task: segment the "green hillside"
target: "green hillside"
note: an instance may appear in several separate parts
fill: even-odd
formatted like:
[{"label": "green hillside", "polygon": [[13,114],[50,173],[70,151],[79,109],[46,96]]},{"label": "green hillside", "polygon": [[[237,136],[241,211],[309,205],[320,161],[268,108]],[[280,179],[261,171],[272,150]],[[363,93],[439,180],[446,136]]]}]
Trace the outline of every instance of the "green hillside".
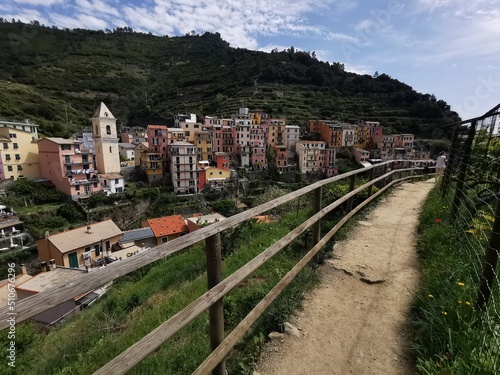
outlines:
[{"label": "green hillside", "polygon": [[399,132],[412,132],[422,137],[436,138],[435,130],[439,126],[457,119],[457,114],[450,109],[446,102],[436,99],[433,95],[417,93],[409,86],[383,74],[376,77],[345,72],[342,64],[319,62],[312,53],[296,51],[291,47],[286,51],[269,53],[232,48],[216,34],[206,33],[200,36],[162,37],[133,32],[128,28],[112,31],[68,30],[15,23],[1,22],[0,30],[0,118],[17,119],[30,119],[39,123],[43,134],[64,136],[89,124],[88,120],[100,101],[104,101],[123,125],[146,125],[150,123],[169,123],[176,112],[189,112],[204,115],[231,115],[240,105],[261,109],[276,117],[286,117],[290,123],[303,124],[308,118],[330,118],[349,121],[362,119],[380,121],[387,127]]}]

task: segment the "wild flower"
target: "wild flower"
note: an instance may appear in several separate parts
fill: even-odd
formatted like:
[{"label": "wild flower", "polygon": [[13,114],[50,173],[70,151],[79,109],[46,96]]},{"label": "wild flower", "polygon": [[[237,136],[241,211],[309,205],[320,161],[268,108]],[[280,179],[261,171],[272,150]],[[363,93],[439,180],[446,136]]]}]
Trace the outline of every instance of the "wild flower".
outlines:
[{"label": "wild flower", "polygon": [[472,304],[468,301],[467,301],[464,303],[470,306]]},{"label": "wild flower", "polygon": [[444,311],[441,313],[446,316],[448,314],[446,313],[448,312]]},{"label": "wild flower", "polygon": [[436,218],[435,221],[436,223],[440,223],[442,221],[438,218]]},{"label": "wild flower", "polygon": [[460,300],[458,300],[458,304],[462,304],[462,301]]},{"label": "wild flower", "polygon": [[428,296],[429,298],[433,298],[435,297],[431,294],[429,294]]},{"label": "wild flower", "polygon": [[461,287],[463,287],[465,284],[462,282],[458,282],[457,285]]},{"label": "wild flower", "polygon": [[445,351],[445,355],[448,361],[449,360],[450,360],[452,355],[451,354],[451,353],[447,351],[446,353]]}]

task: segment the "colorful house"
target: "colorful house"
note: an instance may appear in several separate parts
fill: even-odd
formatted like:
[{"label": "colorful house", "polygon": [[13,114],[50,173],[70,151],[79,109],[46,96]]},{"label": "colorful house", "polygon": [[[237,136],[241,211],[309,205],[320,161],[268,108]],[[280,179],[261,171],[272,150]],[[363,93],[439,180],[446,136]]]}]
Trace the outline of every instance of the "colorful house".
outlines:
[{"label": "colorful house", "polygon": [[167,242],[189,233],[200,228],[196,224],[183,219],[182,215],[173,215],[165,217],[145,220],[142,224],[142,228],[150,227],[152,230],[156,239],[156,244],[159,245]]},{"label": "colorful house", "polygon": [[37,145],[40,163],[40,176],[49,180],[55,185],[56,189],[72,199],[84,198],[103,190],[101,183],[98,177],[94,162],[94,158],[90,150],[82,150],[80,141],[71,140],[60,138],[44,138],[38,141]]},{"label": "colorful house", "polygon": [[40,168],[37,143],[36,142],[38,138],[37,129],[38,125],[27,123],[8,122],[0,121],[1,164],[3,164],[3,173],[0,174],[0,178],[5,179],[11,179],[16,180],[21,177],[33,178],[40,177]]},{"label": "colorful house", "polygon": [[122,232],[111,219],[101,222],[92,224],[52,235],[46,234],[46,237],[37,241],[38,255],[40,261],[47,262],[54,260],[56,265],[72,268],[89,268],[100,264],[99,259],[111,255],[111,247],[119,241],[122,235]]}]

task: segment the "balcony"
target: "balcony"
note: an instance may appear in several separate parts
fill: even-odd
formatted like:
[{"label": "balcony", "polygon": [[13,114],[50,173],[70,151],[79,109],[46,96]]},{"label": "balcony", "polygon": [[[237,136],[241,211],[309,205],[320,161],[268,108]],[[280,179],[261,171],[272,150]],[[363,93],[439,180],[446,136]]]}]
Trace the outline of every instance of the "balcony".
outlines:
[{"label": "balcony", "polygon": [[99,179],[97,178],[93,178],[89,179],[85,179],[79,180],[70,179],[70,185],[74,186],[78,185],[82,185],[94,183],[99,182]]},{"label": "balcony", "polygon": [[68,161],[70,162],[66,161],[63,163],[67,166],[74,165],[87,164],[91,164],[92,162],[92,160],[83,160],[79,161],[72,160]]},{"label": "balcony", "polygon": [[90,169],[67,170],[65,174],[66,176],[73,175],[87,174],[91,173],[95,173],[97,171],[92,168],[88,168]]}]

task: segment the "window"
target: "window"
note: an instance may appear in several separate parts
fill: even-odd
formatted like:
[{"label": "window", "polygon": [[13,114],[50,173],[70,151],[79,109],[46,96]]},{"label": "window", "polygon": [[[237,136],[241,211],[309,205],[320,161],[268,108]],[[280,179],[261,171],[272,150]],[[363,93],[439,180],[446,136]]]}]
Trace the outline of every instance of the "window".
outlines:
[{"label": "window", "polygon": [[9,149],[8,143],[3,143],[3,148],[4,150]]},{"label": "window", "polygon": [[107,125],[106,128],[106,133],[109,135],[111,135],[111,129],[110,125]]},{"label": "window", "polygon": [[17,134],[13,133],[11,133],[9,134],[10,138],[17,138]]},{"label": "window", "polygon": [[72,149],[70,144],[62,144],[61,146],[61,150],[66,150],[70,151]]},{"label": "window", "polygon": [[23,170],[23,169],[22,165],[18,165],[17,168],[17,170]]},{"label": "window", "polygon": [[112,153],[112,147],[110,145],[109,150],[109,152]]},{"label": "window", "polygon": [[20,160],[20,154],[15,154],[15,158],[16,160]]},{"label": "window", "polygon": [[13,167],[12,166],[8,166],[8,171],[11,172],[13,171]]},{"label": "window", "polygon": [[11,159],[10,154],[5,154],[5,157],[7,161],[10,161]]},{"label": "window", "polygon": [[119,179],[115,179],[115,184],[119,184]]},{"label": "window", "polygon": [[95,189],[96,188],[98,187],[98,183],[94,183],[93,185]]},{"label": "window", "polygon": [[80,185],[76,185],[75,188],[76,191],[80,191]]}]

